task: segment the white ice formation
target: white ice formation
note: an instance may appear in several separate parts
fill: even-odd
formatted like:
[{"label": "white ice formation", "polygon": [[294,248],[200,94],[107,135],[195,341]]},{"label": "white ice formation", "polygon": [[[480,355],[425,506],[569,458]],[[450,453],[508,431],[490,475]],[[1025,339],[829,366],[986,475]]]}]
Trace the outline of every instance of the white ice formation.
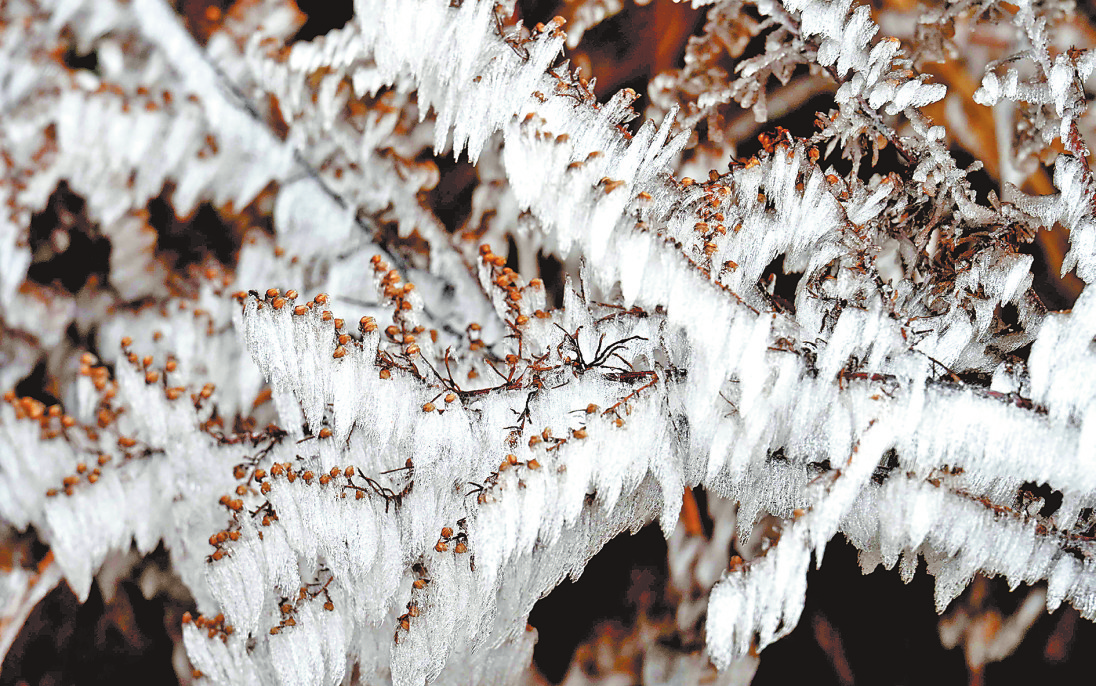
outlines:
[{"label": "white ice formation", "polygon": [[[557,21],[531,30],[502,22],[510,8],[485,0],[357,0],[352,22],[314,40],[285,45],[299,24],[286,2],[261,0],[199,46],[164,0],[10,1],[0,12],[0,145],[9,178],[0,228],[0,298],[6,331],[19,329],[68,360],[63,415],[12,397],[0,407],[0,519],[19,530],[34,525],[81,598],[110,552],[165,546],[205,619],[184,625],[186,653],[206,680],[226,684],[397,683],[517,683],[526,678],[535,636],[525,625],[532,605],[618,534],[655,521],[672,537],[686,489],[700,486],[724,502],[721,535],[746,540],[763,516],[780,520],[779,537],[744,563],[680,548],[709,601],[681,615],[706,616],[707,652],[717,668],[749,678],[749,656],[793,629],[802,609],[808,568],[839,533],[860,549],[863,569],[898,566],[907,580],[924,558],[942,611],[977,573],[1004,576],[1011,584],[1047,582],[1047,607],[1066,602],[1096,620],[1096,347],[1096,295],[1086,287],[1070,312],[1048,313],[1032,290],[1032,258],[1015,249],[1016,227],[1067,226],[1074,242],[1067,263],[1087,285],[1096,277],[1092,172],[1073,147],[1054,163],[1055,196],[1004,193],[1006,201],[980,205],[935,128],[915,109],[942,99],[946,88],[914,73],[895,39],[881,38],[865,7],[821,0],[756,3],[761,14],[795,39],[796,56],[833,74],[840,113],[817,141],[776,133],[758,156],[700,182],[675,177],[697,116],[672,111],[629,132],[636,93],[624,90],[603,103],[559,61],[566,38]],[[145,208],[169,181],[179,217],[203,203],[240,209],[266,198],[273,231],[247,234],[234,270],[210,278],[185,297],[169,291],[149,254]],[[32,260],[26,227],[61,181],[86,201],[86,214],[112,242],[109,276],[121,301],[159,303],[139,309],[87,293],[43,298],[21,288]],[[451,236],[420,198],[439,181],[430,153],[468,158],[482,171],[472,210],[497,248],[514,235],[526,264],[539,248],[582,268],[553,310],[543,281],[519,277],[480,239]],[[1053,104],[1063,141],[1082,112],[1091,56],[1046,58],[1045,26],[1029,31],[1028,59],[1045,62],[1042,82],[987,71],[977,98]],[[818,148],[852,147],[865,127],[903,147],[910,174],[836,175]],[[98,52],[98,72],[65,70],[41,58],[64,31],[79,53]],[[98,325],[103,361],[60,348],[67,327]],[[9,386],[34,366],[24,341],[4,341]],[[413,237],[430,245],[416,258],[393,247]],[[1052,512],[1030,493],[1037,486],[1061,499]],[[730,85],[705,104],[743,99]],[[615,11],[615,3],[595,2],[590,21]],[[778,73],[757,61],[737,77]],[[900,138],[887,122],[898,114],[911,124]],[[232,418],[251,413],[263,422],[234,428]],[[285,130],[271,129],[273,100]],[[797,277],[790,296],[774,285]]]}]

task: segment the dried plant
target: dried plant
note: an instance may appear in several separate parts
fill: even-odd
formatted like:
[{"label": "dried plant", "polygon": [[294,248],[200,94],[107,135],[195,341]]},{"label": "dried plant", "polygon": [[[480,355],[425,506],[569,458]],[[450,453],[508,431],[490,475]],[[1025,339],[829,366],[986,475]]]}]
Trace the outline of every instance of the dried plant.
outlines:
[{"label": "dried plant", "polygon": [[[1067,2],[963,0],[930,7],[807,0],[693,0],[693,6],[578,0],[547,8],[513,0],[357,0],[347,25],[310,38],[291,0],[168,3],[164,0],[10,0],[0,8],[0,150],[3,160],[0,295],[4,387],[47,379],[35,398],[10,391],[0,409],[0,519],[19,532],[32,527],[52,555],[35,570],[11,567],[0,647],[5,651],[36,602],[63,578],[82,600],[110,560],[163,547],[197,607],[180,620],[190,676],[217,683],[516,683],[531,679],[531,607],[618,534],[657,520],[669,540],[677,623],[653,628],[682,639],[643,657],[680,682],[749,683],[759,651],[794,629],[802,611],[808,568],[839,533],[859,548],[863,569],[898,566],[907,581],[925,560],[941,613],[978,573],[1044,587],[1048,610],[1065,602],[1096,619],[1096,294],[1096,195],[1089,157],[1093,27]],[[1013,650],[1042,603],[1041,588],[994,641],[960,638],[975,614],[948,618],[945,640],[964,642],[972,669]],[[637,15],[648,19],[642,69],[607,58],[601,26]],[[698,486],[711,494],[712,535],[674,533]],[[812,125],[793,131],[793,114],[808,111]]]}]

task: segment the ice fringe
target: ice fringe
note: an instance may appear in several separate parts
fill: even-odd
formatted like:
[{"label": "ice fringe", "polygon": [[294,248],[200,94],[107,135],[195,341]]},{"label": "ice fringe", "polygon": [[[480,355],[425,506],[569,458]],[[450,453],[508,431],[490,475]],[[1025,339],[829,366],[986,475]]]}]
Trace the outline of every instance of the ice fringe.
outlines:
[{"label": "ice fringe", "polygon": [[[130,350],[115,353],[118,403],[132,410],[79,449],[42,439],[27,407],[4,404],[0,515],[16,527],[39,526],[70,583],[84,596],[105,556],[135,541],[143,553],[163,540],[205,615],[224,614],[224,628],[185,626],[185,643],[194,666],[217,683],[338,683],[355,667],[366,679],[404,684],[522,680],[534,638],[524,627],[531,605],[567,575],[576,575],[609,538],[658,518],[667,535],[674,529],[684,488],[699,485],[739,503],[736,524],[743,540],[763,512],[785,519],[779,542],[713,586],[707,620],[709,654],[723,669],[789,631],[799,617],[808,562],[839,532],[862,550],[864,566],[900,564],[907,577],[923,555],[944,608],[977,572],[1004,575],[1012,584],[1048,580],[1047,607],[1070,601],[1089,619],[1096,615],[1092,545],[1079,518],[1096,504],[1094,305],[1087,289],[1071,313],[1046,315],[1031,294],[1030,260],[996,244],[980,246],[954,281],[933,283],[896,259],[893,288],[874,278],[872,255],[894,240],[884,218],[903,197],[900,180],[878,177],[846,193],[827,177],[803,142],[783,138],[758,158],[706,183],[681,184],[669,174],[688,137],[669,117],[626,136],[618,127],[633,115],[628,92],[599,106],[553,64],[564,42],[554,23],[535,34],[497,35],[490,2],[358,2],[356,23],[318,43],[293,48],[285,65],[257,50],[219,53],[223,68],[293,101],[308,102],[302,80],[315,69],[338,68],[364,94],[388,85],[417,91],[416,114],[437,113],[424,127],[434,149],[500,165],[514,206],[547,249],[586,257],[583,282],[567,289],[564,309],[546,313],[543,287],[508,276],[490,253],[470,258],[453,250],[435,226],[431,251],[446,279],[432,283],[361,237],[354,210],[391,204],[403,235],[432,226],[398,182],[406,169],[375,151],[395,124],[381,117],[356,134],[330,125],[341,108],[337,87],[320,88],[315,111],[293,111],[286,142],[268,134],[187,35],[164,3],[147,0],[131,15],[113,3],[68,3],[53,16],[57,27],[79,17],[92,41],[99,26],[131,31],[153,47],[150,72],[165,82],[178,78],[200,101],[154,117],[127,113],[116,94],[59,88],[64,96],[31,106],[14,80],[5,95],[58,125],[60,145],[101,165],[89,175],[71,157],[19,198],[28,207],[39,205],[57,177],[71,180],[97,220],[110,225],[142,206],[169,176],[177,180],[184,209],[203,198],[247,204],[269,180],[278,180],[275,231],[311,268],[290,265],[265,239],[245,248],[233,287],[259,289],[234,305],[223,288],[206,287],[199,298],[216,336],[204,352],[181,360],[180,382],[201,399],[200,379],[217,379],[215,400],[234,410],[256,396],[262,373],[272,391],[279,431],[257,432],[237,441],[202,430],[210,404],[171,401],[127,353],[165,355],[153,327],[171,325],[168,341],[204,340],[193,316],[124,315],[106,326],[114,340],[134,329]],[[894,55],[891,41],[859,48],[877,29],[847,3],[788,3],[807,37],[819,36],[818,60],[850,78],[841,97],[863,94],[869,107],[895,112],[937,99],[940,89],[915,79],[895,88],[873,82]],[[1056,165],[1057,198],[1016,198],[1013,211],[1047,224],[1069,222],[1081,278],[1091,280],[1089,177],[1078,159],[1062,156]],[[474,351],[444,302],[445,280],[464,288],[484,286],[498,335],[484,337],[504,381]],[[328,176],[306,173],[342,150],[365,167],[353,208],[334,201]],[[46,497],[82,460],[89,449],[122,466],[70,497]],[[755,283],[778,258],[784,271],[802,273],[791,309]],[[99,398],[83,377],[66,403],[82,423],[93,424]],[[1021,499],[1027,483],[1045,484],[1063,497],[1052,518]],[[27,257],[6,239],[4,294],[11,304]],[[178,135],[178,159],[161,168],[142,158],[151,140]],[[194,161],[207,128],[220,134],[234,160]],[[930,149],[916,171],[921,181],[951,173]],[[355,302],[288,297],[288,289],[355,296]],[[1005,305],[1017,309],[1017,330],[1001,330],[996,312]],[[237,538],[215,544],[222,557],[207,560],[209,536],[230,530]],[[1027,368],[1005,355],[1031,343]],[[240,506],[214,504],[243,484]],[[327,134],[338,143],[322,151],[304,149]],[[989,388],[961,380],[974,373],[993,376]],[[396,333],[366,318],[390,313]],[[459,271],[471,258],[479,283]]]}]

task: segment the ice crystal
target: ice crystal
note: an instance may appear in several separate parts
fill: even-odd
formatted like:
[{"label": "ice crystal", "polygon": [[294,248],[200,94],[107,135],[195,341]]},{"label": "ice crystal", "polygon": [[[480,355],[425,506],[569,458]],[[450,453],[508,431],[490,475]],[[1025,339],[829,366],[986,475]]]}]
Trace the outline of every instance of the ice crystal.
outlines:
[{"label": "ice crystal", "polygon": [[[1017,54],[988,61],[974,100],[1006,115],[1023,104],[1027,139],[1004,149],[1002,190],[981,198],[946,142],[947,128],[923,112],[947,96],[896,37],[882,36],[867,7],[821,0],[692,2],[712,7],[681,68],[653,79],[649,115],[635,128],[637,92],[627,88],[604,98],[562,58],[587,29],[623,11],[621,2],[580,2],[569,37],[560,18],[530,27],[514,21],[513,1],[357,0],[352,21],[310,41],[291,41],[301,17],[284,1],[239,2],[202,46],[165,0],[11,1],[0,12],[0,144],[7,177],[0,231],[0,298],[5,333],[3,381],[12,386],[48,351],[61,405],[10,395],[0,409],[0,518],[12,528],[36,528],[57,562],[37,583],[49,589],[61,573],[82,600],[111,554],[164,547],[202,614],[184,619],[183,642],[196,674],[215,683],[517,683],[527,679],[535,633],[525,623],[534,604],[620,533],[657,521],[670,541],[672,584],[700,595],[678,607],[680,630],[705,634],[708,657],[728,683],[749,682],[759,650],[793,630],[803,609],[807,571],[839,533],[855,544],[866,572],[880,563],[909,579],[924,558],[942,612],[979,572],[1045,588],[1049,610],[1065,602],[1096,620],[1096,545],[1090,535],[1096,498],[1096,336],[1094,192],[1084,139],[1091,52],[1056,49],[1049,35],[1063,13],[1021,1],[1011,20]],[[66,291],[32,282],[32,217],[64,199],[60,187],[84,200],[78,225],[111,246],[104,279]],[[165,262],[148,207],[166,201],[176,223],[210,206],[236,218],[233,263],[206,259],[183,279]],[[800,79],[828,80],[834,100],[811,137],[769,131],[748,160],[717,129],[732,106],[763,122]],[[1072,240],[1063,265],[1086,284],[1071,311],[1048,312],[1035,288],[1033,258],[1019,246],[1058,224]],[[475,164],[469,217],[454,229],[423,198],[441,182],[435,155]],[[700,486],[710,494],[714,528],[708,549],[679,532],[684,494]],[[1057,141],[1051,192],[1036,193],[1008,180]],[[695,684],[708,669],[704,656],[651,656],[651,667]],[[538,252],[561,258],[561,307],[535,272]],[[95,70],[60,68],[59,49],[98,55]],[[1029,483],[1062,496],[1054,513],[1032,504]],[[64,337],[71,330],[98,336],[98,356]],[[985,653],[998,657],[1018,642],[1016,627]],[[967,16],[958,11],[924,15],[942,27]],[[888,148],[902,173],[874,171]],[[6,598],[27,581],[15,571],[4,578]],[[761,52],[742,57],[751,38],[765,34]],[[730,560],[730,541],[748,554]]]}]

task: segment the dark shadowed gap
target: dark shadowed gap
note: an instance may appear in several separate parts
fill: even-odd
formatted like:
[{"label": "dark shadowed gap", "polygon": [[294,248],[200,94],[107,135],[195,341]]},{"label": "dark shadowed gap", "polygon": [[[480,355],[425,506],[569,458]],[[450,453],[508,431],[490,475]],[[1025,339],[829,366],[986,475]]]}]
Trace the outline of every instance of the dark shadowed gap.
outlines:
[{"label": "dark shadowed gap", "polygon": [[1043,498],[1043,505],[1037,514],[1043,517],[1049,517],[1054,515],[1061,506],[1064,497],[1062,492],[1052,488],[1047,484],[1038,484],[1029,480],[1020,486],[1019,503],[1021,511],[1024,511],[1025,501],[1032,501],[1039,498]]},{"label": "dark shadowed gap", "polygon": [[697,508],[697,512],[704,536],[710,538],[714,530],[714,522],[709,511],[706,488],[698,486],[691,489]]},{"label": "dark shadowed gap", "polygon": [[[806,674],[815,686],[841,685],[839,661],[830,656],[838,644],[857,684],[933,684],[939,686],[968,684],[966,670],[960,651],[944,651],[937,636],[933,596],[933,579],[922,570],[909,585],[903,584],[896,570],[884,571],[880,568],[866,576],[861,575],[856,550],[840,536],[827,545],[822,568],[809,571],[806,601],[801,619],[790,635],[765,649],[752,686],[764,686],[800,683]],[[827,643],[828,655],[819,642]]]},{"label": "dark shadowed gap", "polygon": [[98,73],[98,63],[97,54],[94,50],[84,54],[79,53],[76,49],[75,45],[71,45],[62,55],[62,62],[68,68],[74,70],[83,69],[94,73]]},{"label": "dark shadowed gap", "polygon": [[[861,575],[855,549],[840,536],[828,544],[822,568],[808,572],[807,596],[802,618],[790,635],[764,650],[753,686],[800,683],[806,674],[815,686],[842,684],[833,651],[838,643],[857,684],[923,684],[964,686],[971,683],[961,647],[946,651],[940,642],[938,628],[940,618],[934,611],[934,579],[926,573],[923,561],[910,585],[903,584],[897,571],[878,568],[868,576]],[[1054,613],[1040,616],[1012,655],[985,668],[984,684],[1088,683],[1096,669],[1096,653],[1086,648],[1096,644],[1096,624],[1080,618],[1075,609],[1064,605]],[[951,613],[957,606],[972,603],[1008,616],[1018,608],[1027,594],[1026,585],[1010,592],[1004,579],[987,579],[982,601],[972,601],[973,584],[947,610]]]},{"label": "dark shadowed gap", "polygon": [[[1051,260],[1047,250],[1047,242],[1053,237],[1044,235],[1041,229],[1033,242],[1020,244],[1018,248],[1021,253],[1030,255],[1034,258],[1031,270],[1033,275],[1032,288],[1043,304],[1051,311],[1064,311],[1072,309],[1079,292],[1071,289],[1064,281],[1069,278],[1076,283],[1080,283],[1075,269],[1067,273],[1065,277],[1061,277],[1051,266]],[[1060,229],[1060,224],[1054,227],[1064,233],[1065,229]]]},{"label": "dark shadowed gap", "polygon": [[674,3],[661,0],[642,5],[627,1],[620,12],[587,29],[574,53],[577,57],[576,62],[589,64],[591,68],[582,70],[585,78],[597,77],[595,92],[599,100],[603,102],[624,87],[630,87],[641,96],[637,106],[644,109],[648,83],[657,73],[683,67],[685,49],[689,38],[703,25],[705,11],[692,9],[689,3]]},{"label": "dark shadowed gap", "polygon": [[354,15],[353,0],[296,0],[298,7],[307,17],[306,22],[290,42],[311,40],[327,33],[331,30],[343,27]]},{"label": "dark shadowed gap", "polygon": [[565,281],[563,266],[559,259],[552,255],[545,255],[542,251],[538,251],[537,258],[539,270],[539,277],[545,283],[547,307],[552,308],[558,308],[562,306]]},{"label": "dark shadowed gap", "polygon": [[[439,180],[435,188],[421,194],[423,200],[450,233],[455,233],[462,228],[472,212],[472,196],[479,182],[475,167],[465,158],[457,162],[452,155],[442,155],[437,157],[429,156],[439,170]],[[469,227],[474,230],[480,227]]]},{"label": "dark shadowed gap", "polygon": [[[651,575],[660,580],[667,577],[667,547],[659,526],[652,523],[633,536],[623,533],[612,540],[589,562],[578,581],[565,580],[537,603],[529,617],[529,623],[538,630],[539,637],[534,653],[534,665],[551,683],[560,683],[568,670],[577,646],[591,637],[598,623],[615,620],[627,624],[634,618],[634,600],[629,600],[633,582]],[[648,574],[633,574],[638,570],[645,570]],[[656,581],[652,587],[661,588]]]},{"label": "dark shadowed gap", "polygon": [[994,317],[999,333],[1012,333],[1021,331],[1023,327],[1020,324],[1020,319],[1019,310],[1015,304],[1010,302],[1002,305],[998,305],[995,309]]},{"label": "dark shadowed gap", "polygon": [[172,667],[172,654],[174,643],[165,626],[165,603],[161,598],[145,599],[135,582],[122,581],[111,602],[105,603],[97,584],[93,584],[88,600],[82,606],[64,581],[45,597],[31,613],[4,660],[0,673],[0,686],[14,686],[18,684],[115,685],[125,683],[171,684],[179,683]]},{"label": "dark shadowed gap", "polygon": [[558,12],[560,3],[555,0],[518,0],[515,8],[525,27],[532,27],[539,23],[548,23]]},{"label": "dark shadowed gap", "polygon": [[86,216],[84,200],[69,189],[67,183],[61,181],[50,197],[45,208],[31,217],[28,233],[28,240],[33,258],[27,273],[28,280],[39,284],[54,286],[75,294],[91,281],[93,285],[106,283],[109,272],[110,242]]},{"label": "dark shadowed gap", "polygon": [[758,284],[760,289],[768,293],[770,281],[772,285],[772,296],[773,304],[780,310],[795,315],[795,297],[798,284],[803,275],[800,271],[786,274],[784,270],[784,255],[779,255],[771,261],[760,276]]},{"label": "dark shadowed gap", "polygon": [[17,397],[31,397],[48,406],[59,404],[59,398],[51,390],[56,391],[56,382],[47,374],[46,361],[43,357],[29,374],[17,383],[14,389]]},{"label": "dark shadowed gap", "polygon": [[[507,250],[508,254],[505,267],[519,273],[519,262],[518,247],[512,234],[507,234]],[[530,275],[520,275],[527,281],[534,277]]]},{"label": "dark shadowed gap", "polygon": [[[596,78],[595,93],[601,103],[623,88],[632,88],[639,96],[635,106],[641,116],[627,125],[633,131],[642,123],[642,112],[647,107],[646,97],[649,82],[657,73],[683,67],[685,47],[690,36],[699,33],[704,21],[705,11],[693,9],[689,3],[674,3],[667,0],[647,3],[624,2],[620,12],[587,29],[577,47],[566,51],[563,59],[570,59],[572,69],[581,66],[581,76],[587,79]],[[575,3],[552,0],[518,0],[515,19],[520,19],[525,27],[532,28],[538,23],[548,23],[554,16],[573,17]]]},{"label": "dark shadowed gap", "polygon": [[[984,168],[967,173],[967,177],[972,189],[976,192],[977,202],[982,205],[988,206],[988,199],[990,190],[1000,195],[1000,190],[998,182]],[[965,149],[953,143],[948,150],[959,169],[967,169],[975,162],[975,158]]]},{"label": "dark shadowed gap", "polygon": [[174,190],[169,186],[156,198],[150,201],[147,207],[149,224],[157,233],[157,255],[175,270],[182,270],[191,265],[201,265],[210,257],[225,265],[234,265],[242,242],[242,235],[230,226],[209,203],[202,203],[190,218],[181,218],[175,215],[171,197]]}]

